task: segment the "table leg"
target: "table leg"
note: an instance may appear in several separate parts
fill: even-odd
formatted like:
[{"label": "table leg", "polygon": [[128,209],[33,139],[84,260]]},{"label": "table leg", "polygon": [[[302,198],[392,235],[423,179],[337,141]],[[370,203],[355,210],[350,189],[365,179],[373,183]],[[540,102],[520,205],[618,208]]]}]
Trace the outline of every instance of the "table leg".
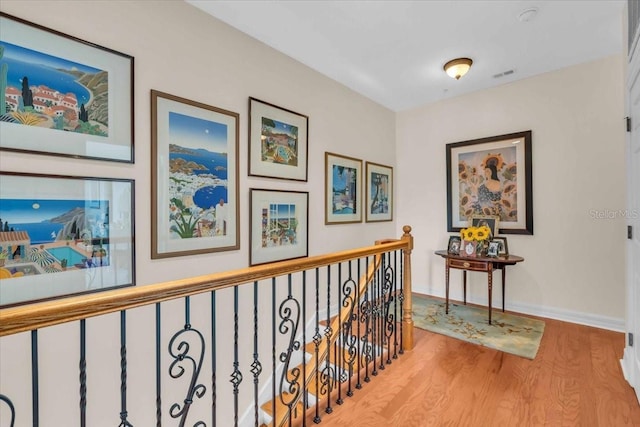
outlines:
[{"label": "table leg", "polygon": [[448,260],[446,265],[445,272],[445,282],[446,286],[445,297],[446,300],[445,305],[445,313],[448,314],[449,300],[449,273],[450,275],[449,269]]},{"label": "table leg", "polygon": [[464,305],[466,305],[467,285],[467,271],[465,270],[463,270],[463,299]]},{"label": "table leg", "polygon": [[504,313],[505,309],[505,286],[506,270],[506,266],[502,266],[502,310]]},{"label": "table leg", "polygon": [[489,263],[487,272],[488,276],[488,322],[490,326],[492,322],[492,276],[493,272],[492,265],[493,264]]}]

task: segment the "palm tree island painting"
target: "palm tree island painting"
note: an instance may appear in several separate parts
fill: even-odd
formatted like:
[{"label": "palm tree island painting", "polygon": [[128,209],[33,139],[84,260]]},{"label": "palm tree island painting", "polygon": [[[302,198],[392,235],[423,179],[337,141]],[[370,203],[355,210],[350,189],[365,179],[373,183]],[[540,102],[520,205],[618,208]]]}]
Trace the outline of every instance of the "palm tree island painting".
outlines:
[{"label": "palm tree island painting", "polygon": [[71,270],[109,266],[109,254],[107,250],[109,239],[109,202],[105,200],[53,200],[19,199],[0,199],[0,279],[14,278],[37,274],[56,273]]},{"label": "palm tree island painting", "polygon": [[107,71],[98,69],[0,40],[0,122],[29,126],[108,137],[109,133],[109,114],[108,110],[109,78]]}]

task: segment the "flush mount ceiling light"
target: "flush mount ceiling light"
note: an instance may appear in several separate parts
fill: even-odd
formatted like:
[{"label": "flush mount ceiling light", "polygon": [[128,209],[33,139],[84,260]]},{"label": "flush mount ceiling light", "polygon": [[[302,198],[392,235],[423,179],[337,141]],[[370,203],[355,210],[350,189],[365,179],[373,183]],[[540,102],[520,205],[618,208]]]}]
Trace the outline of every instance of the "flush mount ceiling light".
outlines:
[{"label": "flush mount ceiling light", "polygon": [[469,70],[473,62],[470,58],[458,58],[450,61],[445,64],[444,67],[445,72],[451,77],[457,80],[466,74]]}]

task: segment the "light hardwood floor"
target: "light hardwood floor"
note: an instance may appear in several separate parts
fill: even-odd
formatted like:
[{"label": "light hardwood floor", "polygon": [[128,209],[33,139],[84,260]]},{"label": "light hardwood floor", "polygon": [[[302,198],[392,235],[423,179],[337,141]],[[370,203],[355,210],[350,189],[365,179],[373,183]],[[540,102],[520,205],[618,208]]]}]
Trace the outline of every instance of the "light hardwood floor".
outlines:
[{"label": "light hardwood floor", "polygon": [[[640,407],[633,390],[624,379],[620,365],[624,344],[625,334],[543,318],[546,324],[542,342],[535,360],[529,360],[419,329],[415,330],[415,348],[400,357],[351,397],[345,397],[342,405],[332,404],[333,414],[321,413],[323,426],[411,427],[434,426],[613,426],[640,426]],[[323,401],[321,408],[327,407]]]}]

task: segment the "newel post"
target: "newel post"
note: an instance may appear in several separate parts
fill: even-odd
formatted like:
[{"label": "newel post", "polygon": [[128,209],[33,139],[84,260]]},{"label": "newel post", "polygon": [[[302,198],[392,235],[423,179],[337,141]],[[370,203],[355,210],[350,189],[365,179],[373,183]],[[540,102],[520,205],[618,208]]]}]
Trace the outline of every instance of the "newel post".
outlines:
[{"label": "newel post", "polygon": [[402,319],[403,332],[402,349],[405,350],[412,350],[414,346],[413,333],[414,324],[412,318],[412,296],[411,261],[411,254],[413,247],[413,236],[410,234],[412,226],[407,225],[403,226],[403,233],[401,240],[408,242],[408,248],[403,251],[404,255],[404,269],[403,276],[404,285],[402,309],[403,314]]}]

